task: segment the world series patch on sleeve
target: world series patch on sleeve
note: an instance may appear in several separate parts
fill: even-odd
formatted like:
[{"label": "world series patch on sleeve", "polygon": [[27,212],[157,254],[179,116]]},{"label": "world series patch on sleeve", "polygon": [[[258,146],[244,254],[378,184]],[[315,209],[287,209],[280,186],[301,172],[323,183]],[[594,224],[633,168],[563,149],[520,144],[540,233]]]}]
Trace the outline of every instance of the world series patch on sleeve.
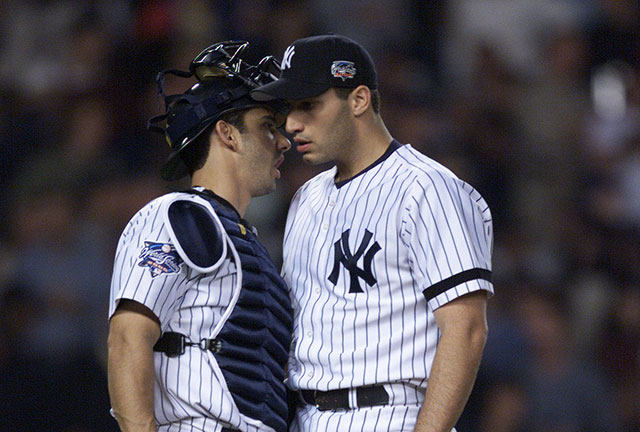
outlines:
[{"label": "world series patch on sleeve", "polygon": [[149,267],[152,278],[164,274],[178,273],[181,268],[182,260],[178,254],[176,249],[172,244],[166,243],[158,243],[145,241],[145,245],[139,256],[141,260],[137,265],[141,267]]}]

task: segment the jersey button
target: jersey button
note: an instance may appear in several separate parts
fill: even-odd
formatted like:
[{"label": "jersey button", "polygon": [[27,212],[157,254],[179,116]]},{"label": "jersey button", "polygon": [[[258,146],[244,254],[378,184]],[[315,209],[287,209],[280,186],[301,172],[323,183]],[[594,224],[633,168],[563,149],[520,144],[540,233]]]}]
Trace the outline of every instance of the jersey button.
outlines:
[{"label": "jersey button", "polygon": [[334,202],[336,201],[330,201],[328,205],[331,207],[334,207],[336,203]]},{"label": "jersey button", "polygon": [[312,337],[313,334],[312,331],[308,331],[307,334],[308,337]]},{"label": "jersey button", "polygon": [[329,224],[325,223],[322,225],[322,229],[324,230],[328,230],[328,225]]},{"label": "jersey button", "polygon": [[315,372],[311,371],[309,372],[308,372],[307,376],[309,377],[313,377],[314,373]]},{"label": "jersey button", "polygon": [[317,288],[316,288],[315,292],[318,294],[320,294],[321,290],[319,287]]}]

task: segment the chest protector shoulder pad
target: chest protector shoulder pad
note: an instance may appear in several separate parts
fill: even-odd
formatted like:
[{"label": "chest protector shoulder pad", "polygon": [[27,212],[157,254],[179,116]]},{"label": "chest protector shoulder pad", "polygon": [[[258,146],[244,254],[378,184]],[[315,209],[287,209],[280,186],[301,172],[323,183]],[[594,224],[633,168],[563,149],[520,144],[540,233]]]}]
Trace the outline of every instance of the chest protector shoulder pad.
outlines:
[{"label": "chest protector shoulder pad", "polygon": [[213,272],[224,260],[227,253],[227,245],[224,235],[224,229],[219,218],[213,210],[210,203],[198,197],[177,196],[166,204],[164,214],[166,226],[180,256],[188,266],[202,273]]}]

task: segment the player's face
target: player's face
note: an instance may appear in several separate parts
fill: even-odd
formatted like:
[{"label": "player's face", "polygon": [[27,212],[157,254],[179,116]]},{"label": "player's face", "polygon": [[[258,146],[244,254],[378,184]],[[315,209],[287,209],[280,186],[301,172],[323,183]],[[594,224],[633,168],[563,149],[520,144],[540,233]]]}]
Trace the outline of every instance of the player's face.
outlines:
[{"label": "player's face", "polygon": [[276,184],[276,179],[280,178],[280,172],[278,168],[284,160],[283,153],[290,149],[291,143],[277,128],[276,120],[273,112],[265,108],[255,108],[247,111],[244,116],[246,130],[241,133],[241,142],[240,149],[243,159],[242,169],[245,173],[244,177],[247,182],[247,186],[251,196],[258,196],[267,194],[275,190]]},{"label": "player's face", "polygon": [[340,163],[348,156],[348,152],[355,137],[355,131],[347,101],[339,98],[332,88],[317,97],[294,101],[290,101],[290,109],[286,123],[286,129],[293,137],[298,152],[302,153],[304,161],[311,164],[319,164],[332,161]]}]

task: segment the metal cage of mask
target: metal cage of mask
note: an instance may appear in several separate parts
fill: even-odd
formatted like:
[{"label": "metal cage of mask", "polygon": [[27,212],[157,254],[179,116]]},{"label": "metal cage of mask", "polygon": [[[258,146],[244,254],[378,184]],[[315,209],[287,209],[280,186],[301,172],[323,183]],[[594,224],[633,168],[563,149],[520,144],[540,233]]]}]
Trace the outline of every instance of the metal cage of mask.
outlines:
[{"label": "metal cage of mask", "polygon": [[[172,152],[163,170],[163,177],[171,181],[186,175],[184,168],[173,174],[179,161],[178,153],[182,151],[212,123],[225,114],[260,106],[267,106],[274,111],[279,125],[284,122],[287,108],[285,101],[276,101],[268,103],[254,101],[250,96],[251,90],[278,79],[280,72],[280,63],[272,56],[265,57],[256,65],[252,65],[241,58],[249,44],[247,41],[226,41],[211,45],[198,54],[191,62],[188,71],[170,69],[161,71],[156,78],[158,89],[164,100],[165,113],[152,117],[147,124],[147,129],[164,135]],[[167,95],[164,90],[164,80],[166,75],[173,75],[183,78],[195,77],[198,82],[183,94]],[[211,89],[204,94],[194,94],[197,87],[203,83],[210,84]],[[225,84],[218,86],[220,91],[216,91],[216,82]]]}]

